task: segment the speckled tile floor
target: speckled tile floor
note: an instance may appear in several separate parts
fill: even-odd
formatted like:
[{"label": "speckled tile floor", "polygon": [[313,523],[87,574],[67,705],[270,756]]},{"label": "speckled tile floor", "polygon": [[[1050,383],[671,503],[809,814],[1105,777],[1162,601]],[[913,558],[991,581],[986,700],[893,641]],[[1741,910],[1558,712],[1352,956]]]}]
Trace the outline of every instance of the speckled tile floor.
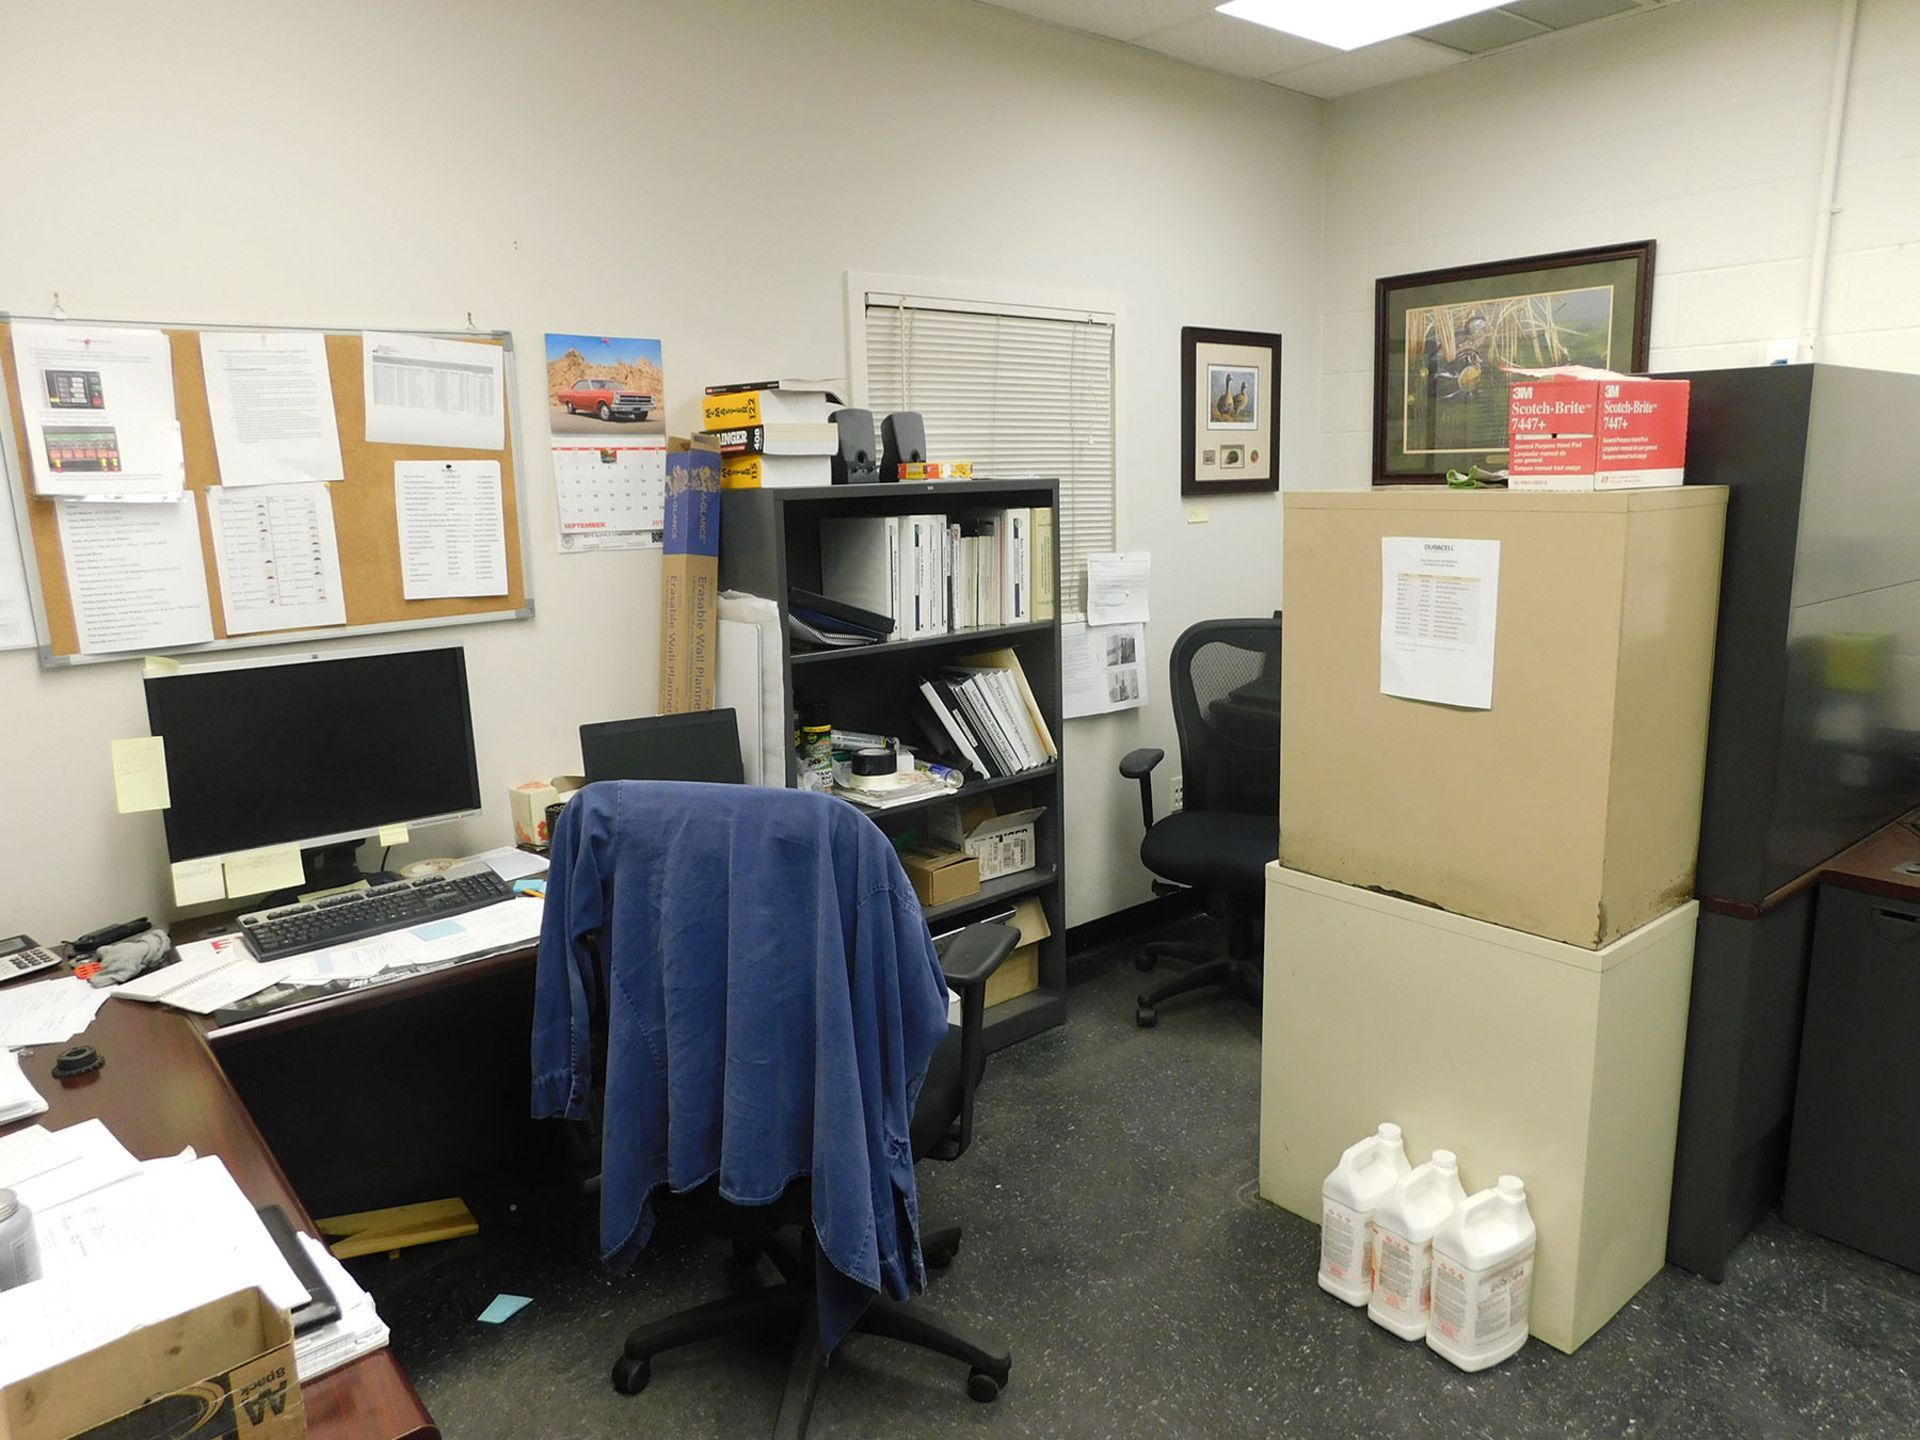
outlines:
[{"label": "speckled tile floor", "polygon": [[[817,1437],[1317,1437],[1888,1437],[1920,1435],[1920,1278],[1768,1219],[1738,1251],[1722,1286],[1670,1268],[1572,1358],[1533,1343],[1502,1368],[1473,1378],[1390,1336],[1316,1289],[1317,1229],[1256,1199],[1258,1034],[1249,1009],[1205,998],[1168,1007],[1156,1031],[1134,1029],[1130,949],[1075,961],[1068,1026],[994,1057],[983,1089],[975,1147],[957,1163],[920,1167],[923,1215],[968,1229],[962,1255],[936,1282],[928,1303],[1013,1352],[1012,1384],[991,1406],[966,1399],[961,1366],[877,1338],[854,1339],[826,1375],[809,1433]],[[749,1334],[660,1358],[643,1395],[620,1396],[606,1377],[634,1323],[723,1293],[722,1246],[695,1231],[665,1226],[634,1275],[612,1280],[593,1261],[591,1214],[476,1196],[482,1235],[361,1269],[393,1330],[393,1345],[450,1440],[747,1437],[769,1433],[784,1375],[786,1337]],[[533,1296],[533,1304],[499,1328],[474,1319],[498,1291]]]}]

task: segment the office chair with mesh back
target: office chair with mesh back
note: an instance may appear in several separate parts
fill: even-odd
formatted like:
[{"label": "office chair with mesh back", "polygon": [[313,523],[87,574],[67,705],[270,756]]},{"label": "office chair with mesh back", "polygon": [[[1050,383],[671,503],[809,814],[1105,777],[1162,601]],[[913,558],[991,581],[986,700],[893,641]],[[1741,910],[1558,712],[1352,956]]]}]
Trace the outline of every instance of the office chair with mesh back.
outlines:
[{"label": "office chair with mesh back", "polygon": [[1203,889],[1224,903],[1229,928],[1226,954],[1192,942],[1149,942],[1135,960],[1139,969],[1148,971],[1160,960],[1183,962],[1193,967],[1137,998],[1136,1023],[1145,1028],[1157,1024],[1158,1007],[1171,997],[1215,986],[1258,1005],[1261,991],[1258,924],[1262,913],[1266,866],[1278,852],[1281,617],[1274,617],[1204,621],[1189,628],[1175,642],[1170,660],[1171,688],[1183,775],[1183,808],[1159,819],[1154,817],[1151,773],[1165,755],[1157,747],[1133,750],[1120,761],[1120,774],[1140,783],[1144,834],[1141,862],[1171,886],[1154,883],[1158,893],[1172,893],[1175,886]]}]

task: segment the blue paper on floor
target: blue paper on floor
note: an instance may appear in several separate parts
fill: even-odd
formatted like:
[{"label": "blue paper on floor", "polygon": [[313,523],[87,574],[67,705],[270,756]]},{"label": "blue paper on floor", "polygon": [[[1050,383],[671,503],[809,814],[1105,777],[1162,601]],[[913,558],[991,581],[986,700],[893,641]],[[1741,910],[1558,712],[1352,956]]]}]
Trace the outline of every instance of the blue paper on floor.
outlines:
[{"label": "blue paper on floor", "polygon": [[483,1323],[500,1324],[505,1322],[531,1303],[531,1297],[503,1294],[496,1296],[478,1318]]}]

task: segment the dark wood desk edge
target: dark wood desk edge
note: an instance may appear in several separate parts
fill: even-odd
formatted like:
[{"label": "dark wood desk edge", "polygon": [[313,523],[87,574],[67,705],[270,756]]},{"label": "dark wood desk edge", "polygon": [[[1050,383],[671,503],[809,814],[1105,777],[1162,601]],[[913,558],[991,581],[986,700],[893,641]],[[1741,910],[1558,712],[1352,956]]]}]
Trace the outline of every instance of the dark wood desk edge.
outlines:
[{"label": "dark wood desk edge", "polygon": [[1820,883],[1905,902],[1920,901],[1920,874],[1903,874],[1901,866],[1920,863],[1920,835],[1910,825],[1920,819],[1920,810],[1915,810],[1832,858],[1817,874]]},{"label": "dark wood desk edge", "polygon": [[[89,1118],[101,1118],[112,1130],[123,1109],[121,1075],[140,1075],[141,1060],[161,1060],[175,1067],[172,1078],[185,1083],[187,1093],[173,1097],[159,1125],[136,1124],[123,1117],[121,1139],[132,1149],[165,1154],[190,1143],[198,1154],[219,1155],[254,1204],[281,1204],[299,1227],[312,1231],[313,1223],[197,1024],[186,1014],[111,999],[87,1034],[107,1058],[109,1068],[76,1082],[56,1082],[37,1074],[34,1081],[51,1108],[43,1115],[0,1126],[0,1135],[37,1123],[57,1128]],[[440,1432],[390,1348],[383,1348],[301,1386],[312,1440],[440,1440]],[[40,1046],[29,1051],[31,1068],[41,1071],[58,1046]],[[141,1086],[144,1099],[158,1082],[148,1078],[123,1082]]]},{"label": "dark wood desk edge", "polygon": [[194,1017],[197,1026],[216,1052],[223,1040],[258,1034],[264,1031],[285,1031],[402,1001],[451,986],[473,983],[493,975],[534,965],[539,947],[531,944],[505,952],[456,963],[386,983],[360,987],[224,1026],[212,1026],[209,1017]]}]

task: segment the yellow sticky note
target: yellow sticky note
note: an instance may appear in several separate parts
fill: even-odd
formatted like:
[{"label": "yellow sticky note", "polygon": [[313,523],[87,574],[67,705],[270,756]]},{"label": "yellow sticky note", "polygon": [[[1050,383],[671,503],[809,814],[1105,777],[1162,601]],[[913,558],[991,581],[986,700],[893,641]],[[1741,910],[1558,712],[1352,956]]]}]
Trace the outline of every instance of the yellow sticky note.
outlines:
[{"label": "yellow sticky note", "polygon": [[409,837],[409,827],[403,823],[383,826],[378,831],[378,842],[384,847],[396,846],[408,843]]},{"label": "yellow sticky note", "polygon": [[1188,524],[1205,524],[1208,518],[1206,510],[1202,507],[1192,506],[1186,508],[1186,519]]},{"label": "yellow sticky note", "polygon": [[225,888],[229,897],[237,898],[279,889],[297,888],[306,882],[299,848],[294,845],[248,852],[227,858],[224,863]]},{"label": "yellow sticky note", "polygon": [[168,657],[160,656],[146,656],[143,660],[143,673],[146,678],[164,677],[179,673],[181,666],[179,662]]},{"label": "yellow sticky note", "polygon": [[215,857],[175,863],[171,867],[175,901],[177,905],[185,906],[227,898],[227,893],[222,859]]},{"label": "yellow sticky note", "polygon": [[121,814],[167,809],[170,804],[163,737],[151,736],[115,740],[110,744],[118,810]]}]

